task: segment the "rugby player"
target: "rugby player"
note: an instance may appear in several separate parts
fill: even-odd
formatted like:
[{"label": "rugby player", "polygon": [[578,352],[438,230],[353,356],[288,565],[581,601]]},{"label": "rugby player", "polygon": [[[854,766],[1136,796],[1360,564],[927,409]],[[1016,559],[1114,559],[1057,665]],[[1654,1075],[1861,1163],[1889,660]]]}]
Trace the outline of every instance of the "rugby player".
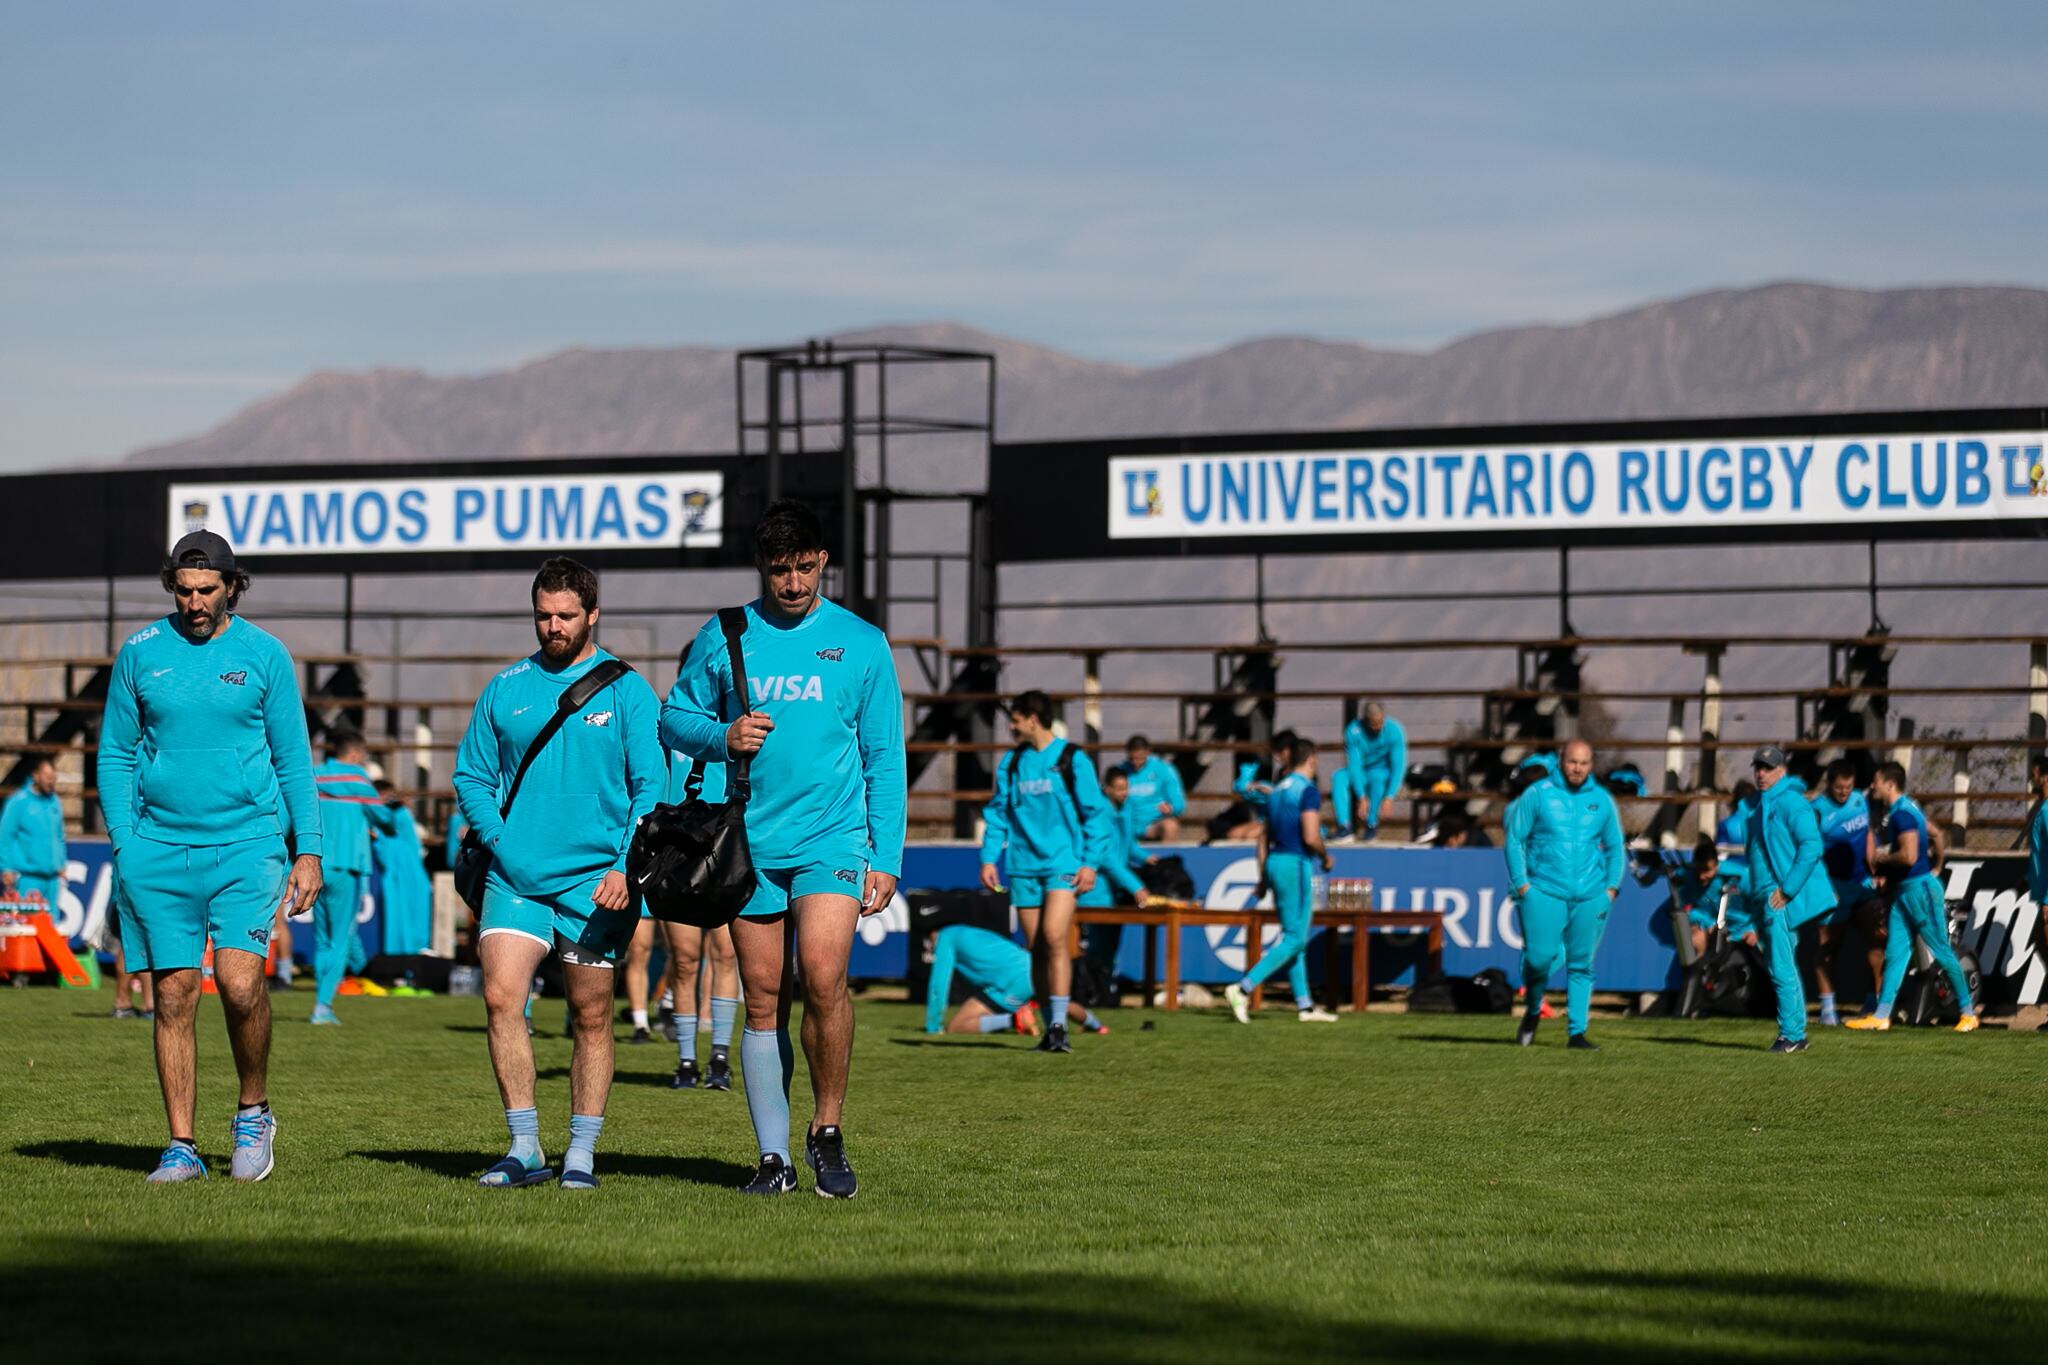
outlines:
[{"label": "rugby player", "polygon": [[[1035,1002],[1031,954],[1008,937],[974,926],[954,924],[941,929],[933,937],[933,957],[926,998],[925,1032],[988,1034],[1010,1030],[1038,1037],[1041,1027]],[[1083,1006],[1070,1001],[1067,1018],[1094,1033],[1108,1033],[1108,1026]],[[945,1016],[955,972],[965,979],[973,993],[947,1022]]]},{"label": "rugby player", "polygon": [[1768,1049],[1774,1053],[1804,1052],[1808,1047],[1804,989],[1797,960],[1797,932],[1805,923],[1829,912],[1835,904],[1834,889],[1824,873],[1819,817],[1807,799],[1803,780],[1789,774],[1784,749],[1767,744],[1754,751],[1751,766],[1758,792],[1745,833],[1745,889],[1751,912],[1757,920],[1776,999],[1778,1035]]},{"label": "rugby player", "polygon": [[62,802],[56,794],[57,769],[50,757],[37,759],[28,782],[9,797],[0,813],[0,887],[11,898],[40,899],[51,914],[56,916],[68,858]]},{"label": "rugby player", "polygon": [[327,739],[328,759],[313,770],[323,834],[323,885],[315,913],[315,961],[316,1001],[309,1021],[316,1025],[339,1025],[332,1007],[354,952],[362,951],[357,923],[366,883],[373,871],[371,852],[372,829],[393,837],[397,830],[397,814],[382,800],[368,772],[369,753],[361,735],[351,730],[337,730]]},{"label": "rugby player", "polygon": [[805,1153],[822,1197],[851,1198],[858,1192],[842,1126],[855,1021],[846,973],[858,920],[888,908],[900,874],[907,811],[901,689],[885,634],[820,594],[828,558],[822,525],[808,506],[785,499],[769,505],[755,530],[755,557],[764,592],[745,609],[744,662],[753,696],[736,699],[723,631],[715,617],[695,637],[685,666],[662,709],[661,738],[668,748],[702,762],[749,758],[751,792],[745,818],[758,887],[731,930],[746,998],[740,1069],[761,1161],[745,1192],[774,1196],[797,1188],[790,1158],[788,957],[793,944],[806,1005],[801,1032],[815,1102]]},{"label": "rugby player", "polygon": [[544,561],[530,588],[538,651],[494,676],[479,697],[458,752],[453,781],[462,812],[492,856],[478,931],[491,1057],[511,1138],[510,1151],[479,1178],[487,1188],[522,1187],[554,1180],[539,1139],[533,1055],[525,1014],[529,987],[550,951],[561,963],[573,1034],[570,1135],[559,1181],[564,1189],[595,1189],[594,1157],[613,1075],[611,1012],[615,964],[639,919],[623,868],[633,829],[662,796],[668,764],[657,739],[658,702],[644,678],[630,670],[591,697],[537,753],[507,814],[500,810],[531,741],[556,712],[564,691],[612,655],[594,643],[600,613],[597,576],[572,558]]},{"label": "rugby player", "polygon": [[98,762],[99,797],[121,895],[121,939],[128,966],[151,972],[155,989],[154,1053],[172,1140],[147,1180],[175,1184],[208,1174],[193,1139],[196,1086],[195,1018],[207,940],[212,939],[214,981],[224,1008],[239,1084],[230,1170],[237,1181],[262,1181],[274,1168],[275,1119],[266,1100],[271,1018],[264,968],[274,915],[283,900],[302,913],[320,894],[322,838],[303,706],[292,659],[281,642],[234,613],[250,584],[228,543],[214,532],[198,531],[179,539],[160,577],[176,609],[126,640],[114,663],[102,724]]},{"label": "rugby player", "polygon": [[1112,770],[1124,773],[1128,779],[1130,797],[1148,820],[1139,836],[1147,840],[1171,841],[1179,837],[1181,816],[1186,808],[1185,789],[1177,769],[1169,762],[1153,752],[1149,738],[1142,734],[1134,734],[1126,742],[1126,759]]},{"label": "rugby player", "polygon": [[1367,841],[1375,839],[1384,804],[1401,790],[1407,770],[1407,745],[1404,727],[1377,701],[1367,701],[1360,716],[1351,720],[1344,730],[1346,765],[1333,777],[1332,798],[1338,829],[1347,837],[1354,832]]},{"label": "rugby player", "polygon": [[1836,900],[1833,908],[1820,917],[1814,968],[1819,995],[1819,1023],[1830,1028],[1839,1024],[1833,971],[1836,958],[1852,924],[1862,928],[1868,941],[1882,908],[1870,881],[1866,848],[1870,822],[1867,798],[1855,788],[1855,764],[1842,758],[1829,763],[1812,804],[1819,821],[1823,847],[1822,860]]},{"label": "rugby player", "polygon": [[1613,796],[1592,777],[1593,752],[1584,740],[1572,740],[1563,747],[1558,772],[1531,785],[1508,807],[1503,844],[1510,882],[1519,905],[1524,944],[1522,970],[1528,1001],[1515,1038],[1523,1047],[1534,1043],[1547,983],[1561,965],[1567,972],[1567,1048],[1598,1051],[1587,1035],[1596,952],[1626,869],[1625,844]]},{"label": "rugby player", "polygon": [[1268,796],[1256,854],[1265,881],[1272,888],[1282,935],[1240,981],[1226,986],[1225,997],[1238,1023],[1250,1023],[1249,1004],[1251,992],[1284,967],[1288,972],[1300,1022],[1336,1022],[1337,1015],[1316,1006],[1310,987],[1305,952],[1312,928],[1315,864],[1327,873],[1335,863],[1321,837],[1321,797],[1316,785],[1317,752],[1313,741],[1299,736],[1292,741],[1284,774]]},{"label": "rugby player", "polygon": [[1933,870],[1933,841],[1926,816],[1905,790],[1906,774],[1902,765],[1892,761],[1878,766],[1870,792],[1885,809],[1868,834],[1867,858],[1872,870],[1883,879],[1890,903],[1883,978],[1875,1008],[1846,1025],[1857,1030],[1884,1031],[1890,1027],[1892,1009],[1911,958],[1915,938],[1924,944],[1955,990],[1960,1013],[1955,1032],[1974,1032],[1979,1026],[1967,980],[1950,941],[1944,888]]}]

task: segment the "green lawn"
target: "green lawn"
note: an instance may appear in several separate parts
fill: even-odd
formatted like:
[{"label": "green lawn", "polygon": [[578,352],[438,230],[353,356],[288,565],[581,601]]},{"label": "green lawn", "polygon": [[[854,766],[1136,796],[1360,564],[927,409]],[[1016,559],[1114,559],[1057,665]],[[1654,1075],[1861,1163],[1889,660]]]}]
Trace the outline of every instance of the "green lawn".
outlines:
[{"label": "green lawn", "polygon": [[[1556,1022],[1533,1051],[1511,1047],[1507,1018],[1373,1015],[1312,1027],[1273,1012],[1246,1029],[1217,1014],[1115,1015],[1112,1037],[1078,1037],[1073,1057],[1036,1056],[1014,1039],[925,1038],[908,1006],[864,1003],[847,1130],[863,1193],[845,1205],[802,1195],[756,1202],[733,1193],[753,1155],[742,1095],[666,1090],[672,1048],[623,1046],[595,1194],[480,1191],[472,1181],[505,1141],[475,1000],[343,1000],[345,1029],[311,1030],[308,993],[281,996],[271,1095],[281,1119],[278,1172],[265,1184],[146,1188],[141,1180],[164,1141],[145,1025],[105,1018],[106,994],[0,990],[0,1270],[10,1359],[260,1358],[687,1359],[1026,1360],[1417,1359],[1460,1361],[1956,1360],[1981,1365],[2040,1357],[2048,1332],[2048,1037],[1915,1031],[1863,1037],[1818,1029],[1809,1055],[1766,1056],[1769,1023],[1595,1022],[1601,1055],[1567,1054]],[[201,1017],[201,1148],[224,1171],[233,1079],[217,1004]],[[566,1139],[568,1041],[537,1038],[544,1139],[554,1154]],[[552,1033],[560,1005],[543,1001],[535,1016]]]}]

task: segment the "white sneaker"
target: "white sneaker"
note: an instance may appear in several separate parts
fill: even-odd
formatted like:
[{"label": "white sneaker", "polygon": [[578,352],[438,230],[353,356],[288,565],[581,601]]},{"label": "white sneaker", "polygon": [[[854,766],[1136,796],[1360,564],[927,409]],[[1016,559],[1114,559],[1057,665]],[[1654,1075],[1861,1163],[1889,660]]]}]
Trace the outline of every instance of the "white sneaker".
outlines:
[{"label": "white sneaker", "polygon": [[1224,994],[1235,1018],[1241,1024],[1249,1024],[1248,996],[1238,983],[1232,983],[1226,987]]},{"label": "white sneaker", "polygon": [[1298,1010],[1298,1021],[1306,1023],[1332,1023],[1338,1021],[1339,1016],[1333,1012],[1317,1007]]}]

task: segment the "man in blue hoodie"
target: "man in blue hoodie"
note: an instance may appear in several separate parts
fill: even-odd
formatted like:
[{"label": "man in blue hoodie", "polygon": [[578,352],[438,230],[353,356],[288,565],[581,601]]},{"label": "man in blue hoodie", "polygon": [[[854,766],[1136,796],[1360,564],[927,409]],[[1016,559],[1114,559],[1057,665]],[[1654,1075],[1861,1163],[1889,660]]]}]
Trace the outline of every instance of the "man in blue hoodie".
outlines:
[{"label": "man in blue hoodie", "polygon": [[1917,940],[1926,946],[1936,965],[1946,974],[1956,995],[1960,1014],[1956,1032],[1973,1032],[1980,1026],[1967,980],[1950,941],[1945,891],[1933,868],[1933,835],[1927,818],[1905,789],[1907,778],[1903,765],[1891,761],[1878,767],[1870,793],[1884,809],[1869,835],[1868,854],[1870,866],[1884,881],[1890,904],[1883,979],[1874,1009],[1849,1023],[1848,1028],[1883,1032],[1890,1027],[1893,1007]]},{"label": "man in blue hoodie", "polygon": [[846,972],[859,919],[890,907],[901,871],[907,806],[902,696],[890,645],[884,633],[820,594],[828,557],[822,524],[808,506],[783,499],[769,505],[755,529],[755,557],[764,593],[744,609],[743,662],[752,696],[735,697],[728,649],[717,618],[704,624],[662,712],[662,740],[672,751],[710,763],[749,757],[751,789],[745,820],[759,889],[731,928],[745,997],[741,1055],[742,1081],[762,1160],[745,1191],[774,1196],[793,1190],[788,1092],[793,1070],[784,975],[793,937],[806,1008],[801,1031],[815,1101],[805,1151],[821,1197],[853,1198],[859,1186],[846,1154],[842,1122],[855,1026]]},{"label": "man in blue hoodie", "polygon": [[571,686],[612,657],[593,640],[600,613],[597,576],[572,558],[545,560],[531,586],[537,652],[493,676],[480,696],[459,749],[452,783],[464,814],[492,857],[477,934],[492,1058],[511,1139],[510,1150],[479,1179],[485,1187],[509,1189],[553,1180],[540,1144],[532,1048],[524,1016],[535,972],[551,951],[561,963],[573,1031],[570,1135],[561,1175],[562,1189],[595,1189],[594,1159],[614,1070],[611,1014],[616,962],[639,917],[625,874],[626,853],[636,824],[661,800],[668,765],[657,736],[659,703],[644,678],[629,670],[591,696],[537,752],[508,811],[503,806],[524,756]]},{"label": "man in blue hoodie", "polygon": [[1407,742],[1402,724],[1387,714],[1381,702],[1368,700],[1359,716],[1351,720],[1344,730],[1346,766],[1336,774],[1332,784],[1332,799],[1339,832],[1354,832],[1367,841],[1375,839],[1383,807],[1401,789],[1407,770]]},{"label": "man in blue hoodie", "polygon": [[1825,873],[1819,820],[1800,779],[1789,774],[1784,749],[1767,744],[1753,752],[1752,770],[1759,793],[1745,836],[1745,887],[1752,913],[1756,915],[1776,998],[1778,1035],[1768,1050],[1774,1053],[1804,1052],[1808,1048],[1805,997],[1796,954],[1798,929],[1834,908],[1835,892]]},{"label": "man in blue hoodie", "polygon": [[385,804],[367,770],[370,755],[361,735],[352,730],[335,730],[328,739],[328,759],[313,770],[323,832],[323,889],[314,915],[316,1000],[309,1022],[329,1026],[341,1023],[332,1008],[349,963],[352,940],[359,939],[358,919],[366,886],[373,871],[372,830],[389,837],[397,833],[396,813]]},{"label": "man in blue hoodie", "polygon": [[1066,1025],[1071,979],[1068,937],[1077,898],[1091,893],[1113,844],[1113,815],[1100,790],[1091,760],[1052,731],[1053,707],[1045,693],[1033,689],[1017,696],[1008,714],[1016,746],[998,762],[991,801],[985,806],[980,875],[983,886],[996,892],[1004,889],[998,859],[1008,876],[1011,902],[1033,953],[1047,1029],[1038,1051],[1071,1053]]},{"label": "man in blue hoodie", "polygon": [[230,1173],[239,1181],[262,1180],[273,1170],[276,1123],[266,1100],[271,1009],[263,973],[274,917],[281,902],[303,913],[320,893],[322,840],[304,711],[292,658],[280,642],[234,612],[250,584],[226,540],[201,530],[180,539],[160,575],[176,609],[128,638],[115,658],[103,717],[98,760],[99,799],[121,888],[121,939],[128,966],[152,972],[155,986],[155,1055],[172,1140],[149,1182],[174,1184],[207,1175],[193,1139],[196,1080],[195,1022],[206,943],[213,940],[214,981],[225,1012],[240,1084]]},{"label": "man in blue hoodie", "polygon": [[55,914],[68,860],[62,803],[56,793],[57,769],[50,757],[38,759],[27,782],[8,799],[0,813],[0,884],[9,895],[23,899],[40,898],[49,912]]},{"label": "man in blue hoodie", "polygon": [[1595,957],[1608,915],[1626,871],[1625,841],[1613,797],[1591,775],[1594,754],[1585,740],[1572,740],[1563,749],[1558,773],[1527,788],[1507,809],[1503,845],[1510,881],[1519,905],[1524,944],[1522,968],[1528,1003],[1517,1033],[1517,1043],[1528,1047],[1535,1039],[1547,984],[1561,965],[1567,970],[1568,1048],[1599,1051],[1587,1036]]},{"label": "man in blue hoodie", "polygon": [[1129,778],[1129,798],[1147,818],[1139,836],[1145,840],[1172,841],[1180,835],[1180,817],[1186,809],[1185,789],[1177,769],[1153,751],[1148,736],[1136,734],[1127,739],[1125,762],[1115,766]]}]

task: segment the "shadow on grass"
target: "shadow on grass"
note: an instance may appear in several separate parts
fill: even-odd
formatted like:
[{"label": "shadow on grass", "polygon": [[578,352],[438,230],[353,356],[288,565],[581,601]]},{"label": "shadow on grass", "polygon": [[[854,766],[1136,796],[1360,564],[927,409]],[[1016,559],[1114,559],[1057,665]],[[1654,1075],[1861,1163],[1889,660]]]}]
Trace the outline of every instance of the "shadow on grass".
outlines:
[{"label": "shadow on grass", "polygon": [[965,1049],[1004,1049],[1014,1046],[997,1040],[960,1035],[953,1042],[937,1037],[893,1037],[888,1040],[892,1045],[915,1048]]},{"label": "shadow on grass", "polygon": [[[752,1167],[713,1158],[655,1156],[631,1153],[599,1152],[597,1169],[600,1176],[614,1175],[676,1179],[695,1184],[737,1188],[753,1175]],[[355,1150],[351,1155],[363,1159],[416,1168],[427,1173],[472,1184],[500,1154],[497,1150],[469,1152],[422,1149]]]},{"label": "shadow on grass", "polygon": [[58,1161],[71,1166],[146,1173],[155,1168],[163,1147],[141,1144],[108,1142],[94,1139],[56,1140],[22,1144],[14,1149],[17,1155]]},{"label": "shadow on grass", "polygon": [[1643,1038],[1639,1041],[1668,1046],[1687,1046],[1740,1051],[1765,1051],[1763,1047],[1757,1044],[1712,1040],[1682,1035],[1662,1035]]},{"label": "shadow on grass", "polygon": [[2004,1361],[2037,1356],[2039,1299],[1938,1292],[1847,1279],[1596,1270],[1550,1265],[1505,1269],[1472,1286],[1479,1303],[1446,1302],[1421,1323],[1409,1312],[1376,1316],[1371,1303],[1250,1307],[1231,1286],[1116,1273],[1027,1276],[908,1269],[772,1275],[736,1268],[713,1274],[678,1252],[650,1246],[646,1270],[588,1269],[546,1240],[479,1253],[408,1238],[294,1239],[287,1254],[273,1242],[227,1242],[211,1227],[169,1242],[38,1234],[0,1249],[0,1268],[36,1290],[37,1312],[10,1318],[9,1347],[23,1359],[81,1359],[93,1353],[78,1324],[105,1322],[107,1285],[119,1285],[123,1316],[150,1326],[149,1359],[219,1359],[218,1325],[192,1314],[194,1303],[291,1303],[290,1332],[266,1335],[267,1359],[563,1360],[565,1304],[601,1310],[604,1354],[616,1360],[670,1353],[684,1330],[693,1356],[923,1363],[986,1357],[992,1342],[1023,1344],[1032,1357],[1122,1362],[1262,1360],[1475,1362],[1479,1365],[1693,1365],[1831,1356],[1862,1361]]},{"label": "shadow on grass", "polygon": [[1437,1034],[1398,1034],[1399,1041],[1437,1044],[1491,1046],[1516,1046],[1516,1039],[1511,1035],[1500,1037],[1478,1037]]}]

